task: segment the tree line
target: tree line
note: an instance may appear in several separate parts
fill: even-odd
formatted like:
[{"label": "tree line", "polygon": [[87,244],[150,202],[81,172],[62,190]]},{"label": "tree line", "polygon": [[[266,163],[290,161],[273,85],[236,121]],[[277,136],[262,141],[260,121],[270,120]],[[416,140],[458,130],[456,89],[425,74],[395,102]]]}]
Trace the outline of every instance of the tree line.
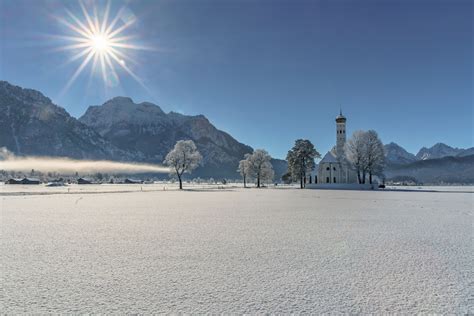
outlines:
[{"label": "tree line", "polygon": [[[340,163],[356,172],[358,183],[363,184],[367,182],[372,183],[374,176],[383,177],[383,172],[385,165],[385,154],[383,144],[375,130],[364,131],[360,130],[353,133],[352,137],[346,142],[343,157],[338,157]],[[283,176],[283,180],[289,180],[289,182],[299,182],[301,188],[305,188],[307,176],[316,168],[315,159],[321,158],[320,154],[312,143],[306,139],[298,139],[292,148],[288,151],[286,159],[288,163],[288,172]],[[273,181],[274,171],[271,162],[271,157],[265,149],[256,149],[251,153],[245,154],[244,158],[239,162],[237,170],[242,177],[245,188],[249,181],[255,181],[257,188],[261,187],[262,183]],[[180,140],[167,155],[163,163],[170,168],[170,174],[178,179],[180,189],[182,189],[182,178],[184,173],[189,173],[200,165],[202,157],[192,140]]]}]

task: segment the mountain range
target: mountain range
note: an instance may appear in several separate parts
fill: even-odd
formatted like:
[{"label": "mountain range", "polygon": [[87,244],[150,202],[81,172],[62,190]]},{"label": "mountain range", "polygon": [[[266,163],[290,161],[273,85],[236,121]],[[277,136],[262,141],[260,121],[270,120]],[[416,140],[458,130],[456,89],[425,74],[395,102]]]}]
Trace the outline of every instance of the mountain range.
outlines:
[{"label": "mountain range", "polygon": [[[90,106],[82,117],[77,119],[69,115],[65,109],[54,104],[40,92],[15,86],[5,81],[0,81],[0,147],[4,147],[18,155],[60,156],[83,159],[104,159],[156,163],[161,164],[165,156],[178,140],[187,139],[193,140],[203,157],[202,165],[193,173],[193,177],[238,178],[237,165],[244,155],[253,151],[252,147],[240,143],[227,133],[219,130],[203,115],[190,116],[172,112],[166,113],[157,105],[147,102],[136,104],[128,97],[117,97],[97,106]],[[273,159],[272,163],[279,178],[286,170],[286,161]]]},{"label": "mountain range", "polygon": [[384,172],[387,179],[397,182],[403,182],[407,181],[411,182],[429,184],[474,184],[474,155],[457,156],[448,156],[440,158],[422,160],[418,160],[414,162],[402,165],[388,165]]},{"label": "mountain range", "polygon": [[470,184],[474,183],[474,147],[466,149],[454,148],[443,143],[438,143],[429,148],[425,147],[421,148],[416,155],[410,153],[398,144],[392,142],[384,145],[387,164],[384,173],[387,179],[397,182],[412,182],[430,184],[455,183],[456,184]]},{"label": "mountain range", "polygon": [[[244,155],[253,151],[252,147],[239,142],[227,133],[218,129],[203,115],[191,116],[173,112],[166,113],[157,105],[147,102],[137,104],[127,97],[116,97],[100,105],[90,106],[79,119],[74,118],[63,108],[54,104],[51,100],[38,91],[15,86],[5,81],[0,81],[0,147],[4,147],[18,155],[57,156],[85,159],[100,159],[156,163],[160,164],[166,155],[179,139],[192,139],[203,156],[202,165],[193,173],[192,177],[238,178],[237,165]],[[470,180],[474,168],[468,167],[474,152],[474,148],[463,149],[451,147],[442,143],[438,143],[429,148],[422,147],[416,155],[408,152],[398,144],[392,142],[385,145],[388,177],[403,175],[417,176],[419,181],[441,181],[448,182],[457,179]],[[286,161],[273,158],[272,162],[277,180],[286,172],[287,168]],[[456,175],[452,173],[460,168],[467,171]],[[456,164],[459,168],[451,168],[450,164]],[[445,174],[443,180],[435,176]],[[457,158],[450,161],[449,157]],[[445,170],[451,170],[448,174]]]}]

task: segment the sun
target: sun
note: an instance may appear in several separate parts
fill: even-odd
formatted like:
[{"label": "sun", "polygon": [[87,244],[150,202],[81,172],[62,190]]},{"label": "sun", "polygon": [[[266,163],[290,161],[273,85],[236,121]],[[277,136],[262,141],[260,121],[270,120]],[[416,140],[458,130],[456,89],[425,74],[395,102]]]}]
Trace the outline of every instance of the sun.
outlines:
[{"label": "sun", "polygon": [[90,15],[83,2],[79,0],[80,7],[82,12],[82,19],[67,9],[65,17],[54,17],[60,22],[67,27],[68,31],[73,35],[66,35],[56,36],[68,42],[59,48],[61,50],[70,50],[74,52],[68,62],[72,62],[78,60],[83,60],[68,81],[63,91],[66,91],[90,63],[91,65],[91,74],[99,73],[102,77],[103,81],[106,86],[115,86],[119,81],[118,69],[122,69],[129,75],[144,87],[142,80],[136,75],[128,65],[137,63],[129,56],[128,52],[132,50],[149,50],[153,48],[137,45],[130,42],[137,36],[126,34],[128,30],[136,21],[136,16],[124,6],[119,10],[113,19],[109,19],[111,7],[110,0],[101,12],[95,5]]},{"label": "sun", "polygon": [[91,39],[89,44],[93,49],[95,54],[104,53],[110,54],[110,42],[107,36],[103,34],[95,34],[97,35],[93,35]]}]

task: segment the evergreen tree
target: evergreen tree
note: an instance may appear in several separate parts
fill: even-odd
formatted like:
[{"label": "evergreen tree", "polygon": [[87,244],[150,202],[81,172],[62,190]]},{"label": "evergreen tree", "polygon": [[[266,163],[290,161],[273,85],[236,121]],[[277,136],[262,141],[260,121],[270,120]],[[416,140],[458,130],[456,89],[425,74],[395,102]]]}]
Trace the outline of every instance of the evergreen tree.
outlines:
[{"label": "evergreen tree", "polygon": [[294,180],[299,180],[301,189],[305,187],[305,183],[306,175],[312,171],[315,167],[315,158],[320,158],[320,154],[309,140],[299,139],[295,141],[295,144],[292,149],[288,152],[286,160],[288,161],[288,170]]}]

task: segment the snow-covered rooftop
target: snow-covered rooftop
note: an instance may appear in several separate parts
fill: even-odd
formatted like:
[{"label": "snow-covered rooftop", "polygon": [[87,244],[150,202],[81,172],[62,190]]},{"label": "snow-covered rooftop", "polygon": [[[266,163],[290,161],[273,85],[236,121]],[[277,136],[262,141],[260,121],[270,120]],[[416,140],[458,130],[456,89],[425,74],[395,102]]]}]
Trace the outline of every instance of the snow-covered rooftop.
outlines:
[{"label": "snow-covered rooftop", "polygon": [[330,151],[329,150],[320,162],[321,163],[336,163],[338,162],[336,158],[332,152]]}]

